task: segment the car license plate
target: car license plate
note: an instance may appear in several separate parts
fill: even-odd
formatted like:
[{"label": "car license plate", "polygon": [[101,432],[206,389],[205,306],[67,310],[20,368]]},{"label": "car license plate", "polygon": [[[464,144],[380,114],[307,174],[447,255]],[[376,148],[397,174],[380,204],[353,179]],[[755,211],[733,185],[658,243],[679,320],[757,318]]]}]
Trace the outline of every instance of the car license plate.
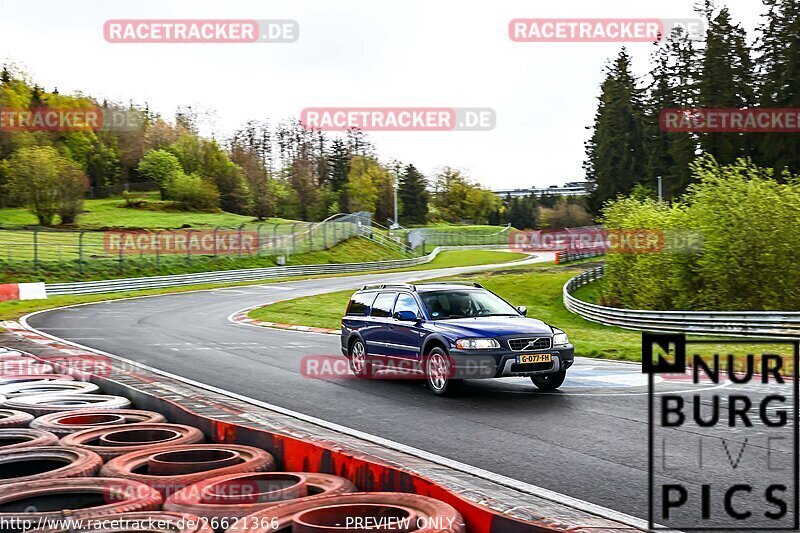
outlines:
[{"label": "car license plate", "polygon": [[539,363],[544,363],[552,361],[552,354],[522,354],[516,356],[516,361],[518,364]]}]

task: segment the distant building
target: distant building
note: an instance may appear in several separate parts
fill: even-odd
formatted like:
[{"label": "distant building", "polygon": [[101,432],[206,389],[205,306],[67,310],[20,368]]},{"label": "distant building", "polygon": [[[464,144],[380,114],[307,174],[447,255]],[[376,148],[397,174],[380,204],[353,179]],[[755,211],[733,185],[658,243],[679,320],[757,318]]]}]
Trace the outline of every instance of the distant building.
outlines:
[{"label": "distant building", "polygon": [[549,195],[556,196],[584,196],[590,193],[594,185],[592,182],[585,181],[566,182],[563,186],[556,185],[552,185],[548,187],[538,187],[523,189],[508,189],[492,191],[497,195],[501,197],[511,196],[512,197],[521,197],[533,194],[537,196]]}]

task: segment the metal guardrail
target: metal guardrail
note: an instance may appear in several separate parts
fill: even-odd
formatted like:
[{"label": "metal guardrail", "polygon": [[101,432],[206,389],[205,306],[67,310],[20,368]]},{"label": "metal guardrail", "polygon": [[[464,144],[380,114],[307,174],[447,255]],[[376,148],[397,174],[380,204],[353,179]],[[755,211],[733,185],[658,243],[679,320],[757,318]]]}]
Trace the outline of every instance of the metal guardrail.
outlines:
[{"label": "metal guardrail", "polygon": [[434,248],[430,254],[413,258],[357,263],[343,263],[282,266],[235,270],[228,270],[137,278],[127,278],[95,281],[46,284],[47,295],[56,295],[97,294],[122,291],[133,291],[212,283],[226,283],[242,281],[255,281],[267,279],[320,274],[332,274],[394,269],[420,265],[430,262],[442,251],[449,249],[477,248],[484,249],[497,247],[475,245],[477,246],[442,246]]},{"label": "metal guardrail", "polygon": [[563,287],[563,302],[567,309],[587,320],[607,325],[636,330],[675,332],[704,335],[746,336],[778,338],[800,338],[800,312],[770,311],[669,311],[639,310],[615,308],[584,302],[571,294],[574,290],[603,277],[605,266],[599,266],[572,278]]},{"label": "metal guardrail", "polygon": [[597,257],[605,254],[605,250],[599,249],[598,250],[576,251],[570,251],[566,250],[555,252],[555,263],[559,264],[588,258]]}]

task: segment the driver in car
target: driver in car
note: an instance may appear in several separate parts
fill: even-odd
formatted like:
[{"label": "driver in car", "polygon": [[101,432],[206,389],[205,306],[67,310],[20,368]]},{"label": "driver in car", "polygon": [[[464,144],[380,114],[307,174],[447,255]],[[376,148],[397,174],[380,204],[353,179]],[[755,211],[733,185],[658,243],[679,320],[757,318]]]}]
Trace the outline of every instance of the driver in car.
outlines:
[{"label": "driver in car", "polygon": [[455,294],[453,298],[453,310],[455,315],[466,316],[472,316],[473,312],[472,300],[468,295],[464,294]]}]

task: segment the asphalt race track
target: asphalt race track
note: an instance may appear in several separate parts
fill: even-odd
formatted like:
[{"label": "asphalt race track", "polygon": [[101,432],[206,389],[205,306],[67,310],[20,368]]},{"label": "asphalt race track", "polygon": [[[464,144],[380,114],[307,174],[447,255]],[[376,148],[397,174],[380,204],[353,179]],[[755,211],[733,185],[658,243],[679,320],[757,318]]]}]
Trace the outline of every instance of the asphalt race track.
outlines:
[{"label": "asphalt race track", "polygon": [[[272,329],[232,323],[228,316],[250,306],[324,292],[355,288],[367,282],[396,282],[483,269],[487,266],[386,274],[376,274],[258,285],[93,304],[40,313],[28,319],[31,326],[49,334],[121,356],[192,379],[414,447],[639,517],[647,518],[647,382],[638,365],[579,358],[560,392],[538,393],[528,379],[518,378],[470,382],[458,398],[436,398],[418,380],[311,379],[300,374],[300,360],[309,354],[341,358],[337,336]],[[693,488],[704,482],[727,484],[711,468],[697,469],[691,452],[674,456],[674,477]],[[749,480],[757,480],[762,474],[761,466],[744,455],[739,467]],[[692,390],[693,384],[677,379],[659,384],[659,390]],[[536,317],[536,308],[530,308],[529,315]]]}]

